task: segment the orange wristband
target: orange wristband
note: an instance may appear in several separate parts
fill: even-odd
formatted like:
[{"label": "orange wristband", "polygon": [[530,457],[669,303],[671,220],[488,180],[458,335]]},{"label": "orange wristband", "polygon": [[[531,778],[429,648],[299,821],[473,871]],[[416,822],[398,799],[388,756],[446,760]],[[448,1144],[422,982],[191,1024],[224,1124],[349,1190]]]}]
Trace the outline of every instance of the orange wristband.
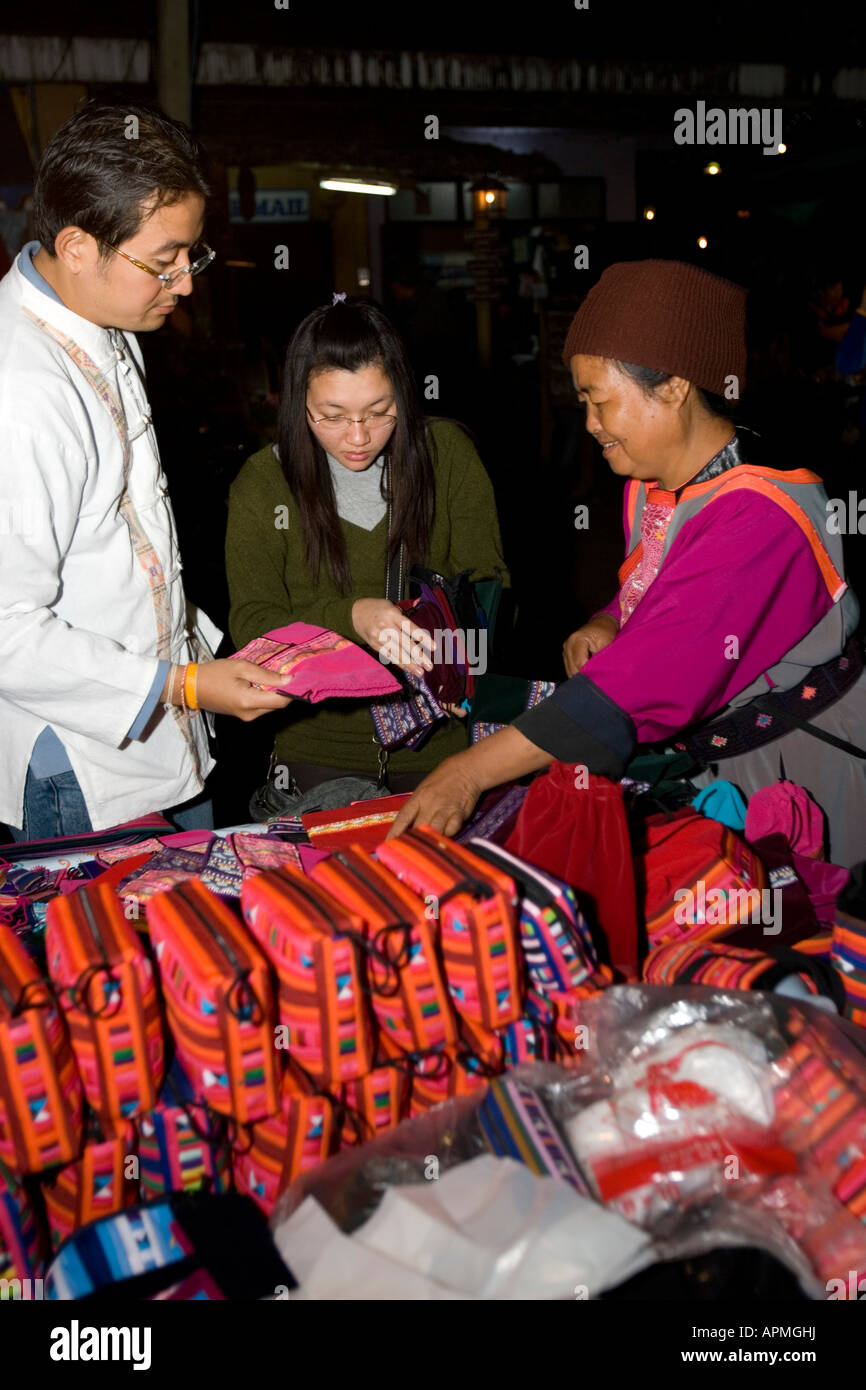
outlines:
[{"label": "orange wristband", "polygon": [[186,667],[184,682],[184,692],[187,705],[190,711],[197,711],[199,707],[196,698],[196,691],[197,663],[189,663]]}]

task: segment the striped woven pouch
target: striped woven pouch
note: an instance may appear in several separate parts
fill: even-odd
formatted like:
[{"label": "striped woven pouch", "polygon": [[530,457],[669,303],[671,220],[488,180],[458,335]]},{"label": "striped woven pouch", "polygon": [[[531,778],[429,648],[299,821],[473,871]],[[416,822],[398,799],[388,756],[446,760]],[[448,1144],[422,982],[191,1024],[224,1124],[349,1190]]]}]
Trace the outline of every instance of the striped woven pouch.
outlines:
[{"label": "striped woven pouch", "polygon": [[786,948],[777,948],[767,952],[712,942],[687,942],[659,946],[646,957],[642,969],[642,978],[646,983],[663,985],[694,984],[729,990],[772,990],[785,978],[796,975],[813,995],[831,998],[841,1009],[845,1001],[842,985],[834,968],[819,957]]},{"label": "striped woven pouch", "polygon": [[82,1134],[82,1089],[65,1021],[49,984],[40,977],[35,966],[16,936],[5,924],[0,924],[0,1157],[15,1173],[29,1174],[73,1159],[80,1150]]},{"label": "striped woven pouch", "polygon": [[560,880],[536,868],[492,842],[476,838],[468,842],[469,849],[513,879],[518,893],[520,938],[524,964],[530,981],[540,992],[561,992],[582,986],[597,969],[597,956],[591,935],[572,888]]},{"label": "striped woven pouch", "polygon": [[269,1215],[279,1195],[297,1175],[317,1166],[337,1148],[339,1135],[335,1123],[333,1098],[316,1089],[309,1077],[289,1058],[282,1079],[279,1109],[276,1114],[250,1126],[236,1141],[233,1158],[234,1181],[239,1191],[253,1198],[264,1212]]},{"label": "striped woven pouch", "polygon": [[452,1045],[457,1041],[457,1025],[437,953],[437,924],[426,905],[373,856],[357,847],[335,852],[312,868],[311,878],[329,891],[347,909],[362,919],[367,945],[366,968],[370,1002],[382,1030],[404,1051],[423,1050],[443,1044]]},{"label": "striped woven pouch", "polygon": [[194,879],[152,899],[148,908],[148,924],[158,962],[168,1021],[182,1065],[189,1076],[196,1094],[215,1110],[245,1123],[260,1119],[277,1110],[279,1087],[274,1028],[275,1018],[267,962],[248,932],[227,904]]},{"label": "striped woven pouch", "polygon": [[87,1100],[97,1115],[119,1118],[128,1117],[155,1106],[164,1071],[164,1044],[158,994],[152,964],[113,890],[97,882],[66,896],[57,897],[48,904],[46,934],[47,965],[63,1008]]},{"label": "striped woven pouch", "polygon": [[137,1165],[129,1162],[136,1157],[136,1135],[132,1122],[105,1119],[95,1123],[80,1158],[42,1181],[42,1192],[47,1213],[52,1247],[54,1252],[72,1232],[100,1217],[114,1214],[136,1203],[138,1195]]},{"label": "striped woven pouch", "polygon": [[846,997],[845,1013],[853,1022],[866,1026],[866,923],[860,918],[837,907],[833,926],[831,956],[832,963],[838,972],[842,981]]},{"label": "striped woven pouch", "polygon": [[464,1018],[492,1031],[520,1018],[523,988],[517,924],[517,898],[514,880],[464,847],[426,827],[407,831],[379,846],[375,856],[412,890],[435,908],[439,918],[441,951],[448,987],[455,1009]]},{"label": "striped woven pouch", "polygon": [[348,910],[320,884],[290,866],[276,871],[266,871],[244,882],[240,899],[245,921],[275,969],[279,983],[278,1000],[279,1022],[287,1031],[281,1042],[318,1084],[327,1090],[367,1073],[374,1066],[375,1042],[363,984],[362,948],[364,940],[362,919]]},{"label": "striped woven pouch", "polygon": [[175,1058],[155,1108],[138,1119],[138,1148],[140,1172],[140,1193],[142,1201],[161,1200],[167,1193],[204,1190],[219,1193],[227,1191],[231,1185],[231,1149],[229,1141],[230,1119],[195,1101],[191,1084]]},{"label": "striped woven pouch", "polygon": [[347,1083],[341,1089],[340,1100],[347,1112],[342,1125],[341,1146],[346,1147],[365,1142],[394,1127],[409,1115],[413,1065],[411,1057],[393,1042],[384,1030],[380,1036],[380,1049],[376,1067],[366,1076]]},{"label": "striped woven pouch", "polygon": [[44,1263],[39,1228],[30,1195],[20,1181],[4,1164],[0,1163],[0,1279],[6,1280],[38,1278],[42,1276]]}]

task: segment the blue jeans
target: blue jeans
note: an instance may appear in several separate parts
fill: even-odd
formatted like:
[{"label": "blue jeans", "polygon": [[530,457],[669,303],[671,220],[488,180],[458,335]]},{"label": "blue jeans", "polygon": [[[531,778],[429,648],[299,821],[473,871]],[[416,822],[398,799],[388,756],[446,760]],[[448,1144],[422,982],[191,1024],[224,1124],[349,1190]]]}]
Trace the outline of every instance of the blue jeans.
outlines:
[{"label": "blue jeans", "polygon": [[14,841],[40,840],[75,835],[92,831],[92,825],[83,795],[74,772],[70,770],[45,778],[36,778],[28,768],[24,793],[23,828],[9,826]]},{"label": "blue jeans", "polygon": [[[38,778],[28,769],[24,793],[23,828],[8,827],[15,842],[72,836],[92,831],[92,825],[80,786],[73,771],[66,771],[47,778]],[[178,807],[163,813],[182,829],[213,829],[213,808],[209,795],[205,792]]]}]

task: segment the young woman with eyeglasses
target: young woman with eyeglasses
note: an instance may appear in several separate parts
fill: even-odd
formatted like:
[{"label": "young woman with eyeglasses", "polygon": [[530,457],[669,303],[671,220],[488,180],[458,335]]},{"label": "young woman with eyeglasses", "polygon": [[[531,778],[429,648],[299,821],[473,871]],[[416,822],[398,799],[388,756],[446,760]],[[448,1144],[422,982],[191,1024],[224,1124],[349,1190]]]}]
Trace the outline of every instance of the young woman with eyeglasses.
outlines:
[{"label": "young woman with eyeglasses", "polygon": [[[231,636],[238,647],[270,629],[300,620],[327,627],[378,652],[395,649],[394,631],[405,633],[403,668],[419,676],[430,667],[427,638],[392,601],[407,596],[406,575],[414,562],[448,575],[469,568],[474,579],[499,576],[508,584],[492,487],[471,441],[461,428],[448,420],[425,420],[405,349],[388,317],[372,302],[334,296],[334,304],[316,309],[298,326],[287,351],[279,420],[279,442],[248,459],[231,489],[226,550]],[[302,792],[342,773],[376,777],[379,751],[368,706],[355,701],[327,701],[313,707],[293,701],[276,736],[272,765],[287,767]],[[421,749],[390,754],[387,783],[392,791],[409,790],[442,759],[466,745],[465,725],[452,720],[435,730]]]}]

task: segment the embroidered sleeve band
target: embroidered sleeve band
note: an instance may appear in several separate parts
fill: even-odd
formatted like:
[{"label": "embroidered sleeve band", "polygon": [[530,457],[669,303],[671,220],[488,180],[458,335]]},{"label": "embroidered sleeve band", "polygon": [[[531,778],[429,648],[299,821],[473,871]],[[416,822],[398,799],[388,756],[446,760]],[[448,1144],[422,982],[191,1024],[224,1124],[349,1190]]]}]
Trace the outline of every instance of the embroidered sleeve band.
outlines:
[{"label": "embroidered sleeve band", "polygon": [[635,750],[637,740],[633,720],[588,678],[579,673],[558,687],[554,694],[516,719],[513,726],[525,737],[561,762],[584,764],[590,772],[613,779],[621,777]]}]

